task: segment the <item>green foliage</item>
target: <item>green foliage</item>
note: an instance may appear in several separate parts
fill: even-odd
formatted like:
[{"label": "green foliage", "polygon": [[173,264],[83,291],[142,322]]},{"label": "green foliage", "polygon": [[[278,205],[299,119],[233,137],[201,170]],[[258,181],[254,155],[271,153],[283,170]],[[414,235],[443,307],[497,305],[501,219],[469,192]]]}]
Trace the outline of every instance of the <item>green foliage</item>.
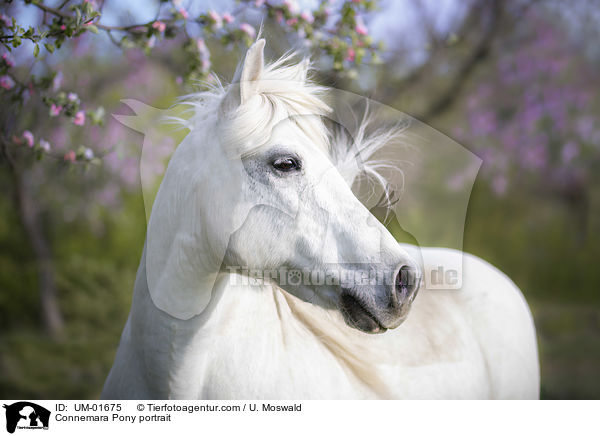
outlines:
[{"label": "green foliage", "polygon": [[586,216],[586,222],[582,224],[576,210],[555,197],[533,197],[524,192],[499,199],[494,196],[487,184],[479,179],[473,190],[465,227],[464,247],[466,251],[479,255],[505,272],[524,292],[527,297],[548,301],[566,301],[592,304],[600,307],[600,270],[596,266],[600,253],[600,248],[592,236],[600,230],[598,222],[594,222],[593,217],[600,212],[598,203]]},{"label": "green foliage", "polygon": [[12,217],[9,225],[0,227],[0,240],[4,242],[0,257],[0,289],[0,321],[0,396],[4,398],[98,398],[104,380],[110,368],[129,309],[136,269],[143,245],[145,231],[143,209],[139,199],[133,195],[127,201],[126,206],[118,216],[105,217],[106,222],[113,222],[107,233],[100,238],[91,233],[89,227],[74,225],[69,231],[56,235],[62,241],[57,257],[57,268],[59,301],[67,323],[63,340],[54,341],[39,332],[39,305],[37,299],[35,270],[31,262],[31,254],[19,243],[18,225],[7,204],[2,204],[3,216]]}]

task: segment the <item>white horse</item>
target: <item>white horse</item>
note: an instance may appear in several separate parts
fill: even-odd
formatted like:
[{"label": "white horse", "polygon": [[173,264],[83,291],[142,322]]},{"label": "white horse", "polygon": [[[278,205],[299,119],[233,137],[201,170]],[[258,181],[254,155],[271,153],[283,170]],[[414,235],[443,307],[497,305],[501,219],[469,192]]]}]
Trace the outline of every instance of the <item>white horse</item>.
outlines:
[{"label": "white horse", "polygon": [[[539,371],[535,331],[532,318],[521,292],[503,273],[476,257],[464,255],[462,290],[422,291],[415,300],[419,284],[419,250],[438,265],[455,264],[463,253],[454,250],[401,245],[352,193],[346,173],[343,177],[333,161],[327,131],[319,115],[327,112],[319,87],[307,81],[307,62],[287,66],[282,62],[264,66],[264,39],[251,46],[241,67],[239,82],[226,89],[204,93],[196,108],[195,127],[173,154],[152,209],[145,246],[137,275],[131,311],[114,362],[101,396],[105,399],[348,399],[538,398]],[[327,265],[337,265],[340,280],[292,280],[281,271],[325,272]],[[245,281],[240,266],[261,271],[276,271],[267,279]],[[357,272],[373,274],[385,280],[354,283]]]}]

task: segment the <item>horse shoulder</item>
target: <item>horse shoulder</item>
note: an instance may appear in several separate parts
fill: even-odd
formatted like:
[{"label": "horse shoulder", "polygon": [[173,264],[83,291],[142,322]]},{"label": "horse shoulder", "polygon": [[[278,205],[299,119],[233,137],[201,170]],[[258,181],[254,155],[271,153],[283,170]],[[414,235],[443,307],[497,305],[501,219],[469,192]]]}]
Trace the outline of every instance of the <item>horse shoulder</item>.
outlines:
[{"label": "horse shoulder", "polygon": [[520,289],[502,272],[487,262],[473,255],[447,249],[434,249],[439,251],[440,261],[456,259],[456,256],[463,256],[463,281],[461,290],[449,291],[472,331],[480,346],[489,377],[492,398],[539,398],[539,364],[537,344],[534,322],[528,305]]}]

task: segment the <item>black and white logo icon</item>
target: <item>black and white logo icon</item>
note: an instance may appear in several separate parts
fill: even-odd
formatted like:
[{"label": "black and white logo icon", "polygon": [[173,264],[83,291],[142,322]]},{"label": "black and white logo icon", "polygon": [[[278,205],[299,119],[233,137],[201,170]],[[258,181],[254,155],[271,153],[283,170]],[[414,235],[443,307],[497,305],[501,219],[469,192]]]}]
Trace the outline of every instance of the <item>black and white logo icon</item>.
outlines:
[{"label": "black and white logo icon", "polygon": [[2,405],[6,410],[6,430],[10,433],[14,433],[16,429],[48,429],[51,412],[43,407],[31,402],[22,401],[7,405]]}]

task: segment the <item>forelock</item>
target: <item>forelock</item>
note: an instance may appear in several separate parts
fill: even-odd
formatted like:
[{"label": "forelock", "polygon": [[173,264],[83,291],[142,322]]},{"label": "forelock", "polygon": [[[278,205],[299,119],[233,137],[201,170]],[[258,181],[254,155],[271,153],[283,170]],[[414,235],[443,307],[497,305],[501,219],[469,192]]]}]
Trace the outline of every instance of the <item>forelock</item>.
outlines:
[{"label": "forelock", "polygon": [[[328,152],[329,148],[328,131],[321,117],[331,112],[324,100],[326,88],[317,85],[309,79],[310,66],[307,60],[294,64],[290,62],[292,55],[288,55],[265,67],[260,77],[256,94],[235,108],[219,120],[221,144],[231,156],[244,156],[252,153],[268,142],[275,126],[285,120],[291,121],[310,141]],[[239,84],[231,84],[225,92],[239,92]]]},{"label": "forelock", "polygon": [[[325,100],[327,88],[315,84],[309,77],[311,69],[307,59],[295,64],[291,61],[295,54],[289,54],[264,67],[256,94],[227,114],[220,114],[218,109],[228,92],[239,92],[239,84],[232,84],[225,88],[219,83],[207,91],[183,97],[179,102],[191,108],[192,116],[188,119],[169,117],[171,121],[191,130],[199,128],[218,128],[220,142],[229,156],[244,157],[258,150],[270,140],[274,126],[285,120],[290,120],[314,144],[321,147],[329,156],[349,185],[363,176],[382,186],[388,198],[390,194],[381,170],[392,167],[389,162],[373,159],[376,152],[389,144],[405,144],[405,131],[408,126],[403,123],[366,134],[372,120],[368,108],[354,137],[339,129],[330,132],[322,119],[332,111]],[[361,165],[356,165],[358,156]]]}]

